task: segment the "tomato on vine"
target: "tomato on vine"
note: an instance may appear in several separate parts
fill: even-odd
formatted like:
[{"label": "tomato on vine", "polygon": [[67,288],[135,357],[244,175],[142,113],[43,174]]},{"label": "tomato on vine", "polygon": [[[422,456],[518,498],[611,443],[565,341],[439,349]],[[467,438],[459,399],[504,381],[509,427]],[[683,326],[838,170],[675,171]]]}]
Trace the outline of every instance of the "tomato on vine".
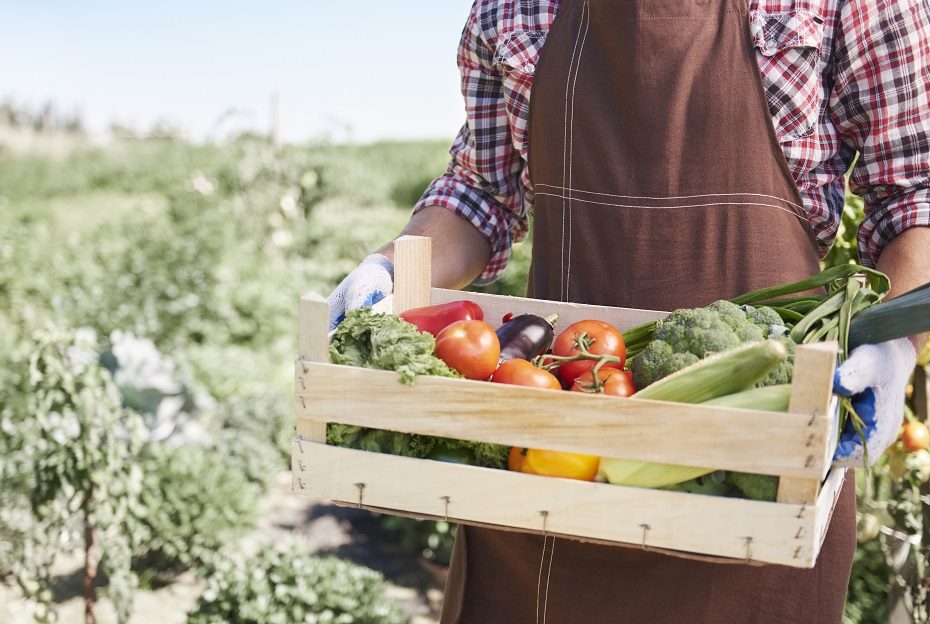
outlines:
[{"label": "tomato on vine", "polygon": [[[622,333],[614,326],[600,320],[583,320],[570,325],[556,339],[552,349],[553,355],[561,357],[577,356],[581,351],[578,345],[579,338],[585,336],[582,340],[588,352],[593,355],[615,357],[616,361],[603,363],[600,369],[609,368],[622,369],[625,362],[626,348]],[[580,375],[593,369],[598,361],[591,359],[581,359],[564,363],[558,366],[558,377],[569,387]]]}]

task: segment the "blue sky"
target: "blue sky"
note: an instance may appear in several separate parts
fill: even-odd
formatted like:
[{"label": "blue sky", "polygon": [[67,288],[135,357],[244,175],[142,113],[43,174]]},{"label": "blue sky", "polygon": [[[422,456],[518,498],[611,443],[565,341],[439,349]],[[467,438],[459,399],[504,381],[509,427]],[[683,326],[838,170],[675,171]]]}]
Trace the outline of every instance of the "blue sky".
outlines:
[{"label": "blue sky", "polygon": [[282,136],[286,141],[325,137],[363,141],[386,138],[453,137],[461,123],[463,112],[454,52],[472,0],[346,0],[325,3],[319,0],[205,1],[118,2],[110,0],[0,0],[0,97],[32,105],[51,99],[66,110],[79,110],[92,130],[101,131],[112,121],[144,128],[161,119],[182,126],[196,139],[219,134],[232,128],[267,129],[272,92],[279,93]]}]

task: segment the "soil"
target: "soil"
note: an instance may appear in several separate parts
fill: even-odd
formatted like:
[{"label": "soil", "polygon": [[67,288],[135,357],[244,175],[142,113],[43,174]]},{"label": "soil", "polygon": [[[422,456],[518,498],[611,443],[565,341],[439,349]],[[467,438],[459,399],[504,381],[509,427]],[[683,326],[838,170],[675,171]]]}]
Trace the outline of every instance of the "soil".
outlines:
[{"label": "soil", "polygon": [[[436,624],[442,597],[442,569],[423,564],[398,550],[380,530],[377,520],[369,513],[362,510],[337,507],[296,497],[290,491],[290,473],[282,473],[273,491],[264,502],[265,513],[255,531],[244,539],[241,545],[245,550],[288,536],[297,536],[322,553],[330,553],[380,571],[389,581],[388,593],[412,619],[412,624]],[[189,611],[195,606],[203,584],[193,572],[187,572],[158,587],[137,591],[130,624],[183,624]],[[79,624],[84,621],[80,566],[83,560],[80,554],[60,558],[53,570],[52,587],[60,624]],[[18,588],[10,579],[0,579],[0,624],[33,624],[33,605],[23,598]],[[98,624],[117,624],[116,612],[106,598],[100,598],[96,612]]]}]

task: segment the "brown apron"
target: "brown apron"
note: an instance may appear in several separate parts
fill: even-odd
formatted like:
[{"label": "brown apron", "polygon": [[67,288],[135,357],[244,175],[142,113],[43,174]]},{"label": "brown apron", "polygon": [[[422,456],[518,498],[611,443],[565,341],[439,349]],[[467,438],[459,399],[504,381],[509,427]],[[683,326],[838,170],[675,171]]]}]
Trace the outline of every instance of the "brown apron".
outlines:
[{"label": "brown apron", "polygon": [[[752,44],[746,0],[563,0],[537,66],[531,106],[528,162],[536,196],[530,296],[547,299],[663,310],[701,305],[755,288],[806,277],[818,271],[816,251],[802,209],[802,201],[774,132]],[[810,570],[689,560],[626,547],[612,547],[523,533],[468,527],[458,532],[442,616],[442,624],[563,624],[724,623],[729,624],[840,623],[855,545],[855,501],[853,480],[847,480],[816,568]]]}]

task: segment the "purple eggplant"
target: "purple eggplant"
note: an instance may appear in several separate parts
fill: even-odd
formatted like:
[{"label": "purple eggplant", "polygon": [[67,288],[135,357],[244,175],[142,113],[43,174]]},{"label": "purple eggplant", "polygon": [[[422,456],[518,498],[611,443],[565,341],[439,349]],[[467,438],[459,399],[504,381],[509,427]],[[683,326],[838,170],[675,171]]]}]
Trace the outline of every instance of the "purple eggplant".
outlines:
[{"label": "purple eggplant", "polygon": [[554,339],[554,325],[558,318],[555,314],[545,318],[532,314],[523,314],[512,319],[505,323],[496,331],[501,347],[500,362],[512,359],[523,359],[530,360],[547,352],[551,346]]}]

